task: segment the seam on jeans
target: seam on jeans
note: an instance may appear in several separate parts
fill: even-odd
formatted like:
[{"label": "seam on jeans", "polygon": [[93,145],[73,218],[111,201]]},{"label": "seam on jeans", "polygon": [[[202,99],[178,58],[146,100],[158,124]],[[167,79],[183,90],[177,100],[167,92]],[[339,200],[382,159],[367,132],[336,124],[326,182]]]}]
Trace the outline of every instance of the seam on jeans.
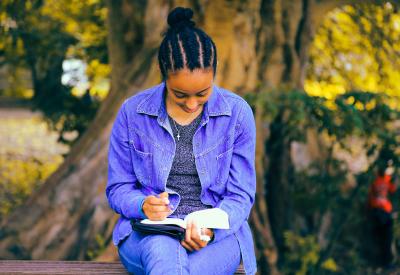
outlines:
[{"label": "seam on jeans", "polygon": [[[143,265],[140,258],[140,260],[141,264],[139,265],[134,262],[129,260],[129,257],[128,257],[122,252],[118,250],[119,258],[120,256],[120,261],[128,272],[129,274],[129,268],[128,270],[129,265],[134,266],[135,268],[140,270],[144,273]],[[127,265],[126,267],[124,263],[128,264]]]},{"label": "seam on jeans", "polygon": [[181,275],[183,274],[182,272],[182,268],[183,268],[181,263],[180,250],[180,243],[178,242],[177,248],[178,252],[177,250],[178,260],[178,264],[180,268],[180,273]]},{"label": "seam on jeans", "polygon": [[[223,274],[229,274],[225,272],[229,269],[231,268],[230,263],[232,263],[234,259],[233,258],[235,257],[232,257],[228,263],[224,265],[222,269],[223,271],[224,272],[218,271],[217,273],[213,273],[216,275]],[[240,265],[242,258],[241,254],[241,250],[240,245],[237,238],[235,234],[233,234],[233,235],[237,242],[237,245],[239,249],[239,256],[240,260],[239,261],[239,265],[234,269],[236,270]]]},{"label": "seam on jeans", "polygon": [[[218,271],[217,273],[213,273],[216,275],[221,274],[227,274],[226,271],[231,268],[231,264],[230,266],[229,263],[232,263],[234,259],[233,258],[227,263],[229,264],[224,265],[222,269],[223,271],[224,272]],[[239,264],[235,269],[236,270],[240,265],[240,261]]]}]

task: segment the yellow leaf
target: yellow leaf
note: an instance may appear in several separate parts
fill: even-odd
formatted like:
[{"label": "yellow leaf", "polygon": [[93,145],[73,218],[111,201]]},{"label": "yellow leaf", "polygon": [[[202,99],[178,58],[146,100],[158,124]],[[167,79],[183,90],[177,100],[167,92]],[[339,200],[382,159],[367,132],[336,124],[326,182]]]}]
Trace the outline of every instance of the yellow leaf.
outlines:
[{"label": "yellow leaf", "polygon": [[333,271],[334,272],[338,271],[338,267],[335,261],[333,260],[335,259],[330,258],[328,259],[327,260],[323,262],[322,267],[323,268],[327,270]]}]

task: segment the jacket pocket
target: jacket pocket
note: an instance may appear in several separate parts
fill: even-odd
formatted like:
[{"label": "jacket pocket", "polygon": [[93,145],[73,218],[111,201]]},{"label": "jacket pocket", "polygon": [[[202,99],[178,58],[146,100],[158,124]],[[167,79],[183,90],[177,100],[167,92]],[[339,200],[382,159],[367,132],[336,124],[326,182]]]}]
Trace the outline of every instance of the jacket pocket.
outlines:
[{"label": "jacket pocket", "polygon": [[140,183],[145,185],[150,187],[153,174],[153,154],[148,152],[144,152],[137,149],[135,147],[133,142],[131,142],[131,152],[133,169],[137,178]]},{"label": "jacket pocket", "polygon": [[231,149],[219,154],[215,157],[216,159],[216,181],[212,183],[211,182],[210,189],[220,195],[224,194],[226,190],[226,186],[229,178],[233,149],[232,147]]}]

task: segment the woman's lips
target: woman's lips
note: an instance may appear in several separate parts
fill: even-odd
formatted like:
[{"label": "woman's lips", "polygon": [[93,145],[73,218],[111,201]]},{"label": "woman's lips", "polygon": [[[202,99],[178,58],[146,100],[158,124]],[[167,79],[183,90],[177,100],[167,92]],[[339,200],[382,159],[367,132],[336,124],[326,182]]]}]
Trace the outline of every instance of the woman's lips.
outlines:
[{"label": "woman's lips", "polygon": [[188,108],[184,106],[182,107],[184,111],[189,113],[193,113],[199,110],[200,106],[196,107],[198,108],[192,109],[188,109]]}]

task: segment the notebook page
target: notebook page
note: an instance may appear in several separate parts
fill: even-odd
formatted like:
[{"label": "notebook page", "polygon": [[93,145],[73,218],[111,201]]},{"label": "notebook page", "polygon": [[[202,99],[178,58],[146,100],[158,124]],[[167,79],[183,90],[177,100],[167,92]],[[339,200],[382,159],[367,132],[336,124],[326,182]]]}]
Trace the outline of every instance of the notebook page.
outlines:
[{"label": "notebook page", "polygon": [[229,229],[229,221],[228,214],[224,211],[222,209],[216,208],[212,208],[210,209],[206,209],[193,212],[186,216],[185,220],[187,223],[190,219],[191,220],[195,221],[198,227],[201,228],[208,228],[225,229]]}]

